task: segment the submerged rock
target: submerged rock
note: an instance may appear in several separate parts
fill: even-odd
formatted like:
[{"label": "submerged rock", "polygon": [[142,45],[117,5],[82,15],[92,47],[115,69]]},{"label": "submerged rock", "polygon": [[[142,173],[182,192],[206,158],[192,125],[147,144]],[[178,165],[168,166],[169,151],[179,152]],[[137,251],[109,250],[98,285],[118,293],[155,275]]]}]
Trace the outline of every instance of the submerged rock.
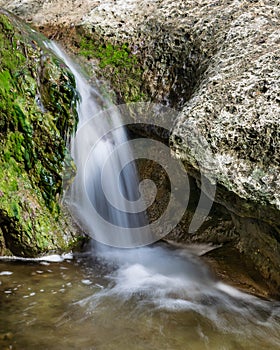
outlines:
[{"label": "submerged rock", "polygon": [[70,134],[74,131],[77,120],[75,106],[77,98],[73,76],[61,62],[45,50],[42,37],[29,28],[18,19],[1,10],[0,15],[0,126],[0,255],[11,254],[27,257],[33,257],[51,251],[63,251],[71,249],[77,242],[78,236],[69,219],[59,203],[62,192],[63,170],[65,166],[73,167],[67,155],[66,143]]}]

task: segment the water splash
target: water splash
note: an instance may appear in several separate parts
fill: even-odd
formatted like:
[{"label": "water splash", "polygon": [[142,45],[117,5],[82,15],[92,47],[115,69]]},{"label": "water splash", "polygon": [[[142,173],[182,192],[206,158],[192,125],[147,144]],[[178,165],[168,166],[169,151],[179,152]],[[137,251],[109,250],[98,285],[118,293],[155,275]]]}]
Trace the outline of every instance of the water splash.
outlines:
[{"label": "water splash", "polygon": [[267,334],[271,335],[270,341],[275,345],[279,344],[279,320],[280,306],[278,302],[269,302],[247,294],[216,280],[209,270],[198,257],[185,248],[172,248],[164,243],[149,247],[143,247],[133,250],[126,250],[110,249],[99,247],[95,254],[100,264],[107,265],[108,271],[107,278],[109,282],[107,286],[94,294],[77,302],[82,307],[95,312],[106,307],[107,303],[113,302],[120,307],[132,303],[136,306],[135,315],[149,311],[150,314],[161,313],[165,314],[175,312],[184,315],[191,314],[195,317],[207,319],[213,327],[223,333],[238,334],[243,337],[265,339]]}]

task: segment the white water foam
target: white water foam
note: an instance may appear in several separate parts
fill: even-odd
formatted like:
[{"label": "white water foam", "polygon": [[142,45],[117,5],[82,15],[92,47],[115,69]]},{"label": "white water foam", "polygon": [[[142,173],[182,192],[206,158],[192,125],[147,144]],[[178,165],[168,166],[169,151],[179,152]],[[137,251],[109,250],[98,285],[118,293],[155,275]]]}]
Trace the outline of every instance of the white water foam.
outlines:
[{"label": "white water foam", "polygon": [[165,311],[176,312],[191,312],[211,321],[215,327],[225,332],[239,333],[250,337],[257,333],[263,338],[268,330],[275,338],[276,343],[280,340],[278,332],[280,309],[279,303],[275,302],[273,306],[270,301],[265,301],[242,292],[215,279],[208,269],[198,257],[186,249],[171,249],[167,246],[157,245],[150,247],[143,247],[133,250],[120,250],[103,247],[94,252],[98,257],[100,263],[108,266],[111,271],[107,276],[110,285],[90,296],[80,301],[76,304],[93,311],[105,306],[106,300],[115,299],[115,303],[122,304],[136,299],[137,308],[148,308],[149,312]]},{"label": "white water foam", "polygon": [[35,258],[26,258],[14,256],[0,256],[0,260],[9,260],[24,261],[28,262],[29,261],[48,262],[61,262],[65,260],[69,260],[73,259],[73,254],[71,253],[64,253],[66,254],[58,255],[60,254],[55,254],[47,255]]}]

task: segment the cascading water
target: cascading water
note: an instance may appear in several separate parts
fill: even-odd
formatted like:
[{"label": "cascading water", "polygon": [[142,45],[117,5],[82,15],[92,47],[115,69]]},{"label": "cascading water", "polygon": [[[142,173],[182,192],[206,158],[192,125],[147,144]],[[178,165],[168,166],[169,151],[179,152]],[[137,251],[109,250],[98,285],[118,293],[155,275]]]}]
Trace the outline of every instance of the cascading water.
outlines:
[{"label": "cascading water", "polygon": [[[90,85],[81,74],[74,63],[60,48],[55,42],[46,44],[57,56],[61,58],[70,69],[75,77],[76,87],[80,97],[80,101],[77,107],[79,119],[76,136],[71,142],[71,153],[77,168],[77,174],[69,192],[66,196],[66,200],[71,210],[81,226],[99,242],[115,246],[125,247],[142,245],[141,235],[149,235],[146,217],[141,204],[141,195],[139,191],[139,183],[136,169],[131,151],[128,144],[128,139],[119,114],[97,89]],[[139,229],[138,239],[129,235],[130,228]],[[117,149],[122,143],[126,146]]]}]

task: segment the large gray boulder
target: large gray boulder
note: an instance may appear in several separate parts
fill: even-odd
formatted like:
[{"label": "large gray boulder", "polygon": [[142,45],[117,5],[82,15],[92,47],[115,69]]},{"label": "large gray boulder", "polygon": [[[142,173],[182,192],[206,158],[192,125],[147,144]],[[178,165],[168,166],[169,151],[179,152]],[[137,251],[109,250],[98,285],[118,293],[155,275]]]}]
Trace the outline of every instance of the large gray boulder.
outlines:
[{"label": "large gray boulder", "polygon": [[[195,177],[199,171],[218,185],[215,199],[229,209],[239,236],[238,248],[253,260],[256,268],[275,290],[279,287],[280,255],[280,214],[280,183],[279,179],[280,165],[280,101],[279,97],[280,79],[280,53],[279,8],[269,5],[256,4],[233,20],[225,32],[223,40],[218,46],[190,99],[186,103],[176,122],[171,138],[172,148],[176,156],[184,161]],[[208,148],[207,153],[201,145],[197,144],[197,134],[201,135]]]}]

